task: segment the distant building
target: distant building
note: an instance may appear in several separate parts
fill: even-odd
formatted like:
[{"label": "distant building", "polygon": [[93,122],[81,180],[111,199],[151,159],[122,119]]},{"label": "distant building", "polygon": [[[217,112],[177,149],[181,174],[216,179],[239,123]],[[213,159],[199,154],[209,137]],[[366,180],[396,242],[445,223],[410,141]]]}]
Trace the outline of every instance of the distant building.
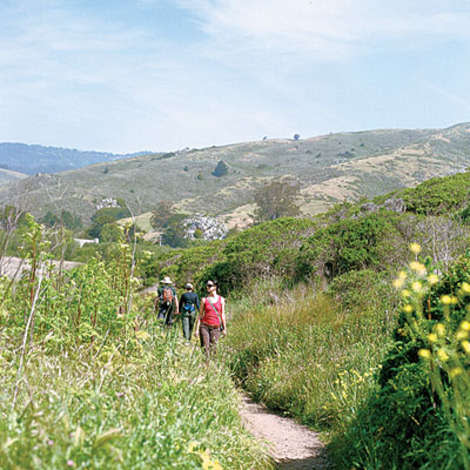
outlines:
[{"label": "distant building", "polygon": [[98,238],[90,239],[82,239],[74,238],[74,241],[78,243],[81,249],[85,244],[87,244],[91,243],[92,244],[97,244],[99,243],[99,239]]}]

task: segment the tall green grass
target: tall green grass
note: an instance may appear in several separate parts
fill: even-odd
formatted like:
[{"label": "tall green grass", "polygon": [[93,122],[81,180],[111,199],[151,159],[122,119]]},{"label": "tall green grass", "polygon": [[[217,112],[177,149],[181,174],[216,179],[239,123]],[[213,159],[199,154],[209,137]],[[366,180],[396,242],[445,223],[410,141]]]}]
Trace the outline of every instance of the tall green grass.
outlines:
[{"label": "tall green grass", "polygon": [[[318,429],[331,431],[333,426],[339,433],[354,416],[356,410],[375,386],[374,376],[390,342],[390,335],[396,321],[385,310],[376,308],[384,299],[374,297],[373,291],[367,293],[367,285],[363,286],[363,303],[355,308],[343,308],[332,293],[323,293],[314,286],[299,285],[291,290],[282,291],[280,283],[270,282],[256,285],[247,298],[233,302],[232,309],[234,319],[227,340],[227,346],[232,354],[230,362],[235,375],[249,393],[273,409],[281,410]],[[270,305],[273,294],[278,297],[277,302]],[[375,275],[377,285],[386,283]]]},{"label": "tall green grass", "polygon": [[101,349],[82,347],[58,355],[48,353],[44,345],[35,345],[29,352],[16,405],[11,405],[16,382],[17,351],[10,349],[10,339],[4,329],[0,334],[0,366],[2,381],[0,396],[0,460],[2,469],[96,468],[119,469],[147,469],[160,468],[197,469],[206,461],[206,468],[219,468],[217,462],[226,469],[269,468],[270,464],[252,439],[242,428],[238,412],[239,398],[226,368],[221,363],[213,363],[207,370],[197,347],[182,345],[180,341],[158,327],[152,335],[140,330],[137,337],[114,341]]}]

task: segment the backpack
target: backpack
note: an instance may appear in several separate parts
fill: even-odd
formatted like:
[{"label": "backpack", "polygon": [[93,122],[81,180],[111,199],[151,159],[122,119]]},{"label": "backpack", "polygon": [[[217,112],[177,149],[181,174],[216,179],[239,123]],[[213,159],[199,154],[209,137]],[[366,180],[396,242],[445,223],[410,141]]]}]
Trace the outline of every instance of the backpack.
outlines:
[{"label": "backpack", "polygon": [[183,312],[186,314],[190,314],[195,311],[195,306],[193,303],[189,302],[185,302],[183,305]]},{"label": "backpack", "polygon": [[170,287],[164,287],[162,291],[162,295],[161,299],[162,303],[167,305],[168,306],[172,304],[173,302],[174,296],[173,289]]}]

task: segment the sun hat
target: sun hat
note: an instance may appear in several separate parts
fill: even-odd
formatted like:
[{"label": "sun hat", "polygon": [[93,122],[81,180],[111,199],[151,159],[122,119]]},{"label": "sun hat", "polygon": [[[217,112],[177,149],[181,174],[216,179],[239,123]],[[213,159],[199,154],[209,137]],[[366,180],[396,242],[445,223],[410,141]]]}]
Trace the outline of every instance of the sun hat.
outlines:
[{"label": "sun hat", "polygon": [[191,288],[191,290],[193,289],[193,285],[189,282],[187,284],[186,282],[185,289],[190,290]]},{"label": "sun hat", "polygon": [[172,284],[172,282],[169,276],[165,276],[160,282],[163,284]]}]

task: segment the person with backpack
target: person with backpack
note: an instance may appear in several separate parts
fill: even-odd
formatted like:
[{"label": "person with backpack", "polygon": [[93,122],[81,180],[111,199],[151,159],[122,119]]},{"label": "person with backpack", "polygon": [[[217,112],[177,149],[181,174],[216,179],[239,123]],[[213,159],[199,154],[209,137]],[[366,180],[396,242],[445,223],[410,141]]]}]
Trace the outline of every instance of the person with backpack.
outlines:
[{"label": "person with backpack", "polygon": [[206,285],[208,293],[206,297],[202,298],[199,315],[196,322],[196,326],[195,335],[200,337],[200,343],[205,352],[207,361],[209,360],[211,354],[216,353],[216,345],[221,335],[226,336],[227,332],[225,314],[225,299],[221,296],[217,294],[217,284],[213,281],[209,280]]},{"label": "person with backpack", "polygon": [[179,314],[179,310],[178,301],[175,288],[172,285],[171,279],[166,275],[161,281],[158,290],[158,295],[155,302],[155,310],[158,310],[157,319],[163,322],[167,326],[172,326],[174,322],[174,317]]},{"label": "person with backpack", "polygon": [[179,311],[182,318],[182,322],[183,334],[187,342],[191,341],[191,337],[196,318],[196,315],[200,307],[200,303],[198,295],[194,292],[192,284],[188,282],[185,286],[186,292],[182,294],[179,304]]}]

